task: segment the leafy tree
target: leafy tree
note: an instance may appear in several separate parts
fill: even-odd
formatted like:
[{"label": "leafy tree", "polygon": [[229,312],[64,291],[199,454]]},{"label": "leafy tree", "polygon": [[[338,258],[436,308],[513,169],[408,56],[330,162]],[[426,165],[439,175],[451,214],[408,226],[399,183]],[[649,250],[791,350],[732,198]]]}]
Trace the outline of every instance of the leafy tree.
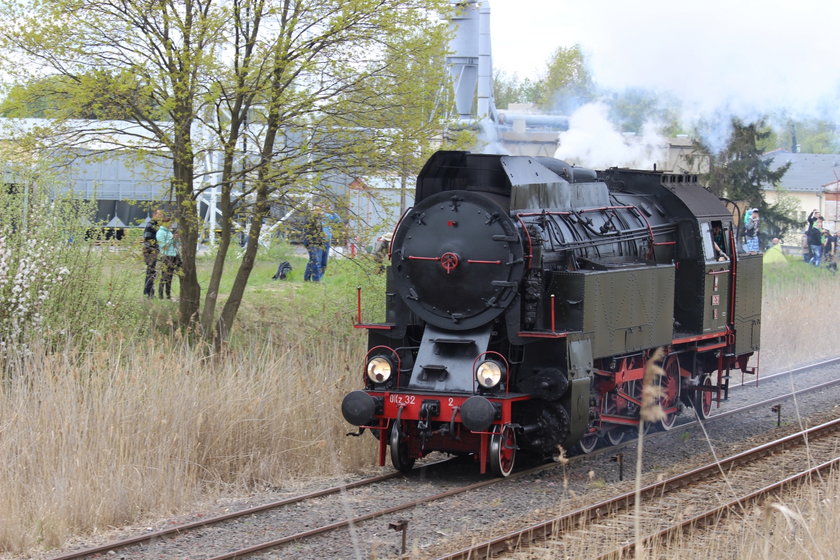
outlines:
[{"label": "leafy tree", "polygon": [[[18,84],[12,86],[4,100],[0,105],[0,116],[8,118],[49,118],[57,112],[59,107],[67,103],[57,94],[51,82],[63,80],[61,76],[49,77],[22,85]],[[61,84],[61,89],[65,89],[68,84]],[[88,118],[88,115],[81,115],[77,118]]]},{"label": "leafy tree", "polygon": [[571,47],[558,47],[549,59],[547,72],[546,76],[539,81],[537,98],[539,106],[544,110],[549,110],[569,114],[577,107],[590,101],[594,98],[594,87],[580,45],[575,45]]},{"label": "leafy tree", "polygon": [[[450,77],[446,71],[445,52],[441,47],[446,41],[447,29],[440,27],[404,36],[399,49],[392,49],[386,55],[386,62],[389,66],[402,69],[401,73],[412,78],[395,82],[389,77],[379,80],[372,80],[364,87],[351,93],[355,97],[361,97],[357,104],[368,109],[340,116],[342,126],[352,129],[363,129],[366,136],[375,146],[372,152],[365,155],[367,168],[374,168],[384,175],[400,178],[400,210],[405,211],[407,204],[406,198],[408,185],[435,149],[464,147],[441,135],[454,101]],[[379,96],[377,103],[370,104],[370,96]]]},{"label": "leafy tree", "polygon": [[820,119],[795,120],[790,119],[783,119],[780,124],[773,125],[773,136],[769,139],[766,150],[778,148],[806,153],[828,154],[840,152],[840,136],[836,124]]},{"label": "leafy tree", "polygon": [[530,103],[534,104],[538,103],[539,89],[539,83],[527,78],[520,80],[515,74],[511,75],[499,70],[494,70],[493,85],[495,102],[497,107],[501,109],[507,108],[511,103]]},{"label": "leafy tree", "polygon": [[[123,120],[131,118],[130,113],[124,112],[122,107],[101,102],[94,96],[86,95],[87,102],[79,104],[81,97],[67,93],[82,88],[96,87],[96,75],[84,76],[78,83],[64,75],[50,75],[27,83],[13,85],[6,97],[0,104],[0,116],[10,118],[87,119],[118,119]],[[137,99],[137,104],[146,105],[146,111],[151,112],[152,99]]]},{"label": "leafy tree", "polygon": [[673,135],[680,132],[679,121],[679,106],[677,100],[643,89],[634,88],[614,93],[608,96],[607,102],[610,108],[610,120],[615,123],[623,132],[631,132],[640,133],[645,123],[653,121],[660,124],[663,133]]},{"label": "leafy tree", "polygon": [[[353,171],[369,167],[374,145],[368,135],[347,125],[394,102],[387,94],[395,85],[414,82],[405,62],[411,57],[404,43],[406,37],[426,35],[441,51],[445,40],[433,15],[449,6],[442,0],[326,0],[318,3],[301,0],[138,0],[55,0],[29,4],[2,0],[0,5],[7,71],[15,72],[21,84],[48,76],[61,76],[56,93],[71,116],[70,106],[85,107],[98,116],[123,115],[138,126],[134,141],[125,142],[125,128],[75,127],[68,136],[49,138],[54,145],[73,146],[81,139],[107,137],[120,148],[165,155],[172,163],[172,191],[175,199],[183,262],[180,308],[181,319],[218,343],[226,339],[237,312],[256,256],[260,234],[272,201],[289,200],[302,191],[312,191],[321,175],[335,170]],[[199,237],[198,198],[212,188],[217,192],[222,233],[203,308],[194,264]],[[246,218],[250,234],[230,294],[221,313],[216,313],[220,281],[231,239],[235,211]],[[214,168],[201,168],[196,162],[218,161]]]}]

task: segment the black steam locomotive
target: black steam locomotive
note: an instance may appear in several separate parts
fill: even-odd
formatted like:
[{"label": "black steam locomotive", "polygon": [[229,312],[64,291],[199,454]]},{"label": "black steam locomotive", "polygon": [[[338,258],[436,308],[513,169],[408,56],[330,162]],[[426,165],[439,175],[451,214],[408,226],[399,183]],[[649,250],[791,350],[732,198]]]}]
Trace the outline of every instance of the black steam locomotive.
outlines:
[{"label": "black steam locomotive", "polygon": [[512,470],[517,450],[530,450],[549,456],[576,444],[585,452],[593,450],[601,438],[616,444],[639,422],[644,365],[656,347],[664,347],[661,405],[666,413],[660,427],[669,430],[684,405],[705,418],[714,403],[727,398],[731,371],[758,373],[747,361],[759,347],[762,255],[738,252],[732,210],[690,175],[614,168],[601,172],[575,167],[553,158],[489,155],[444,151],[434,154],[418,177],[414,207],[405,213],[394,231],[387,280],[385,323],[356,325],[369,330],[369,349],[364,361],[364,390],[351,391],[341,405],[347,422],[371,430],[379,441],[379,464],[384,464],[387,446],[396,469],[410,471],[416,459],[432,451],[475,455],[482,471],[506,477]]}]

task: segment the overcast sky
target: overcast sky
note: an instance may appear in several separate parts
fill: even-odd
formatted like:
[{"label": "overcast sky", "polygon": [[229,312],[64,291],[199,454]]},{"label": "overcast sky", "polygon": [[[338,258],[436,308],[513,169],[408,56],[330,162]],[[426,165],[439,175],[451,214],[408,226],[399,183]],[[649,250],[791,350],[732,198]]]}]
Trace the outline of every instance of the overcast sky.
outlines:
[{"label": "overcast sky", "polygon": [[785,109],[793,116],[819,116],[840,120],[840,0],[696,0],[692,2],[665,0],[490,0],[493,67],[531,79],[544,70],[553,49],[580,44],[588,58],[595,83],[613,89],[640,87],[676,93],[690,109],[702,115],[721,110],[747,117],[762,111]]}]

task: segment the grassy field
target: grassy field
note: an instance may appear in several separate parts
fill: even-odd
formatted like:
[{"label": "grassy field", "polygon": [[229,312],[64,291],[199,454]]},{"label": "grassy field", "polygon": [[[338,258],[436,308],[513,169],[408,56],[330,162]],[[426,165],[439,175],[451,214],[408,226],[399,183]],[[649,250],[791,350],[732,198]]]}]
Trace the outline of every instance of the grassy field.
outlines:
[{"label": "grassy field", "polygon": [[[291,246],[280,246],[265,252],[255,268],[231,342],[222,354],[208,359],[206,352],[187,346],[174,327],[176,303],[142,298],[143,265],[138,251],[103,248],[99,292],[94,301],[118,319],[80,344],[70,335],[61,344],[33,348],[26,358],[10,364],[0,406],[0,551],[20,554],[59,546],[73,536],[184,511],[199,501],[283,485],[298,479],[372,467],[375,461],[374,438],[347,438],[350,428],[341,417],[340,402],[345,393],[360,386],[366,332],[351,327],[356,313],[356,287],[362,286],[364,321],[382,320],[384,277],[375,273],[376,264],[364,257],[331,261],[325,280],[318,284],[301,282],[305,261]],[[768,371],[833,353],[833,346],[817,333],[837,312],[839,278],[792,260],[787,267],[765,267],[762,368]],[[271,280],[280,260],[289,260],[295,268],[287,281]],[[200,259],[201,279],[205,279],[212,261],[210,256]],[[227,289],[234,271],[229,266],[222,292]]]}]

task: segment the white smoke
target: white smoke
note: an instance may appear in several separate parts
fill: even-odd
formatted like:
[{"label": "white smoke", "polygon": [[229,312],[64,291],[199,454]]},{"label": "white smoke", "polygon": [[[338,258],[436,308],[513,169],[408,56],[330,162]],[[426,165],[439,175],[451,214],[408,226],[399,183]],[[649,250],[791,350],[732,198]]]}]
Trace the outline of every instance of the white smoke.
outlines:
[{"label": "white smoke", "polygon": [[590,0],[586,2],[558,2],[554,0],[531,0],[525,10],[520,3],[492,0],[491,15],[494,67],[532,79],[544,75],[552,50],[580,43],[596,85],[615,91],[636,87],[680,99],[686,127],[702,121],[709,136],[704,139],[714,146],[723,146],[732,116],[749,122],[768,114],[781,114],[794,119],[817,118],[840,123],[840,58],[838,54],[837,25],[840,20],[840,2],[801,0],[794,2],[768,2],[764,0],[705,0],[701,2],[675,2],[671,0]]},{"label": "white smoke", "polygon": [[666,155],[668,144],[667,140],[657,132],[657,126],[653,123],[645,123],[642,135],[630,135],[619,132],[608,119],[608,107],[601,103],[591,103],[581,107],[572,114],[569,121],[569,129],[559,135],[558,142],[559,146],[554,156],[570,163],[593,168],[602,168],[615,166],[642,169],[652,169],[655,164],[664,160]]},{"label": "white smoke", "polygon": [[496,125],[490,118],[482,118],[478,124],[478,132],[476,136],[476,145],[470,150],[475,153],[509,155],[509,153],[502,145],[500,141]]},{"label": "white smoke", "polygon": [[[654,90],[672,92],[698,113],[708,115],[727,107],[733,115],[746,115],[785,108],[803,115],[813,115],[825,110],[827,101],[835,101],[840,87],[840,60],[837,56],[836,28],[840,18],[840,3],[810,0],[788,3],[751,0],[710,0],[688,3],[665,0],[627,0],[611,4],[608,17],[603,17],[593,26],[583,48],[589,53],[593,78],[607,88],[642,87]],[[586,10],[604,2],[588,2]]]}]

